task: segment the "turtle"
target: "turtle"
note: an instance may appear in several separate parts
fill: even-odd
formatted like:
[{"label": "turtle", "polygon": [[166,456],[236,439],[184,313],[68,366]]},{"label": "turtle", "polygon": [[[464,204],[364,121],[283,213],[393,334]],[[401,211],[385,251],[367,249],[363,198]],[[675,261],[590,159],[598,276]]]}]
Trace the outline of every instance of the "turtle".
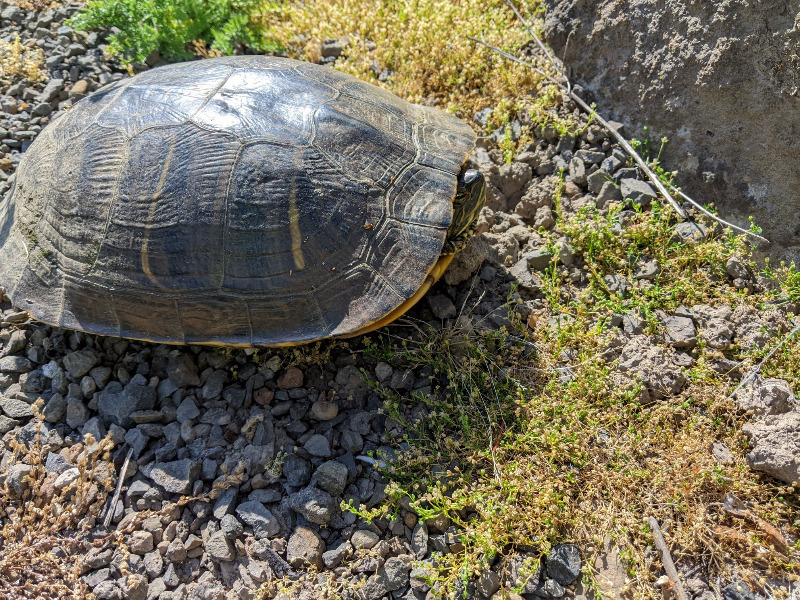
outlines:
[{"label": "turtle", "polygon": [[159,67],[102,87],[54,119],[38,135],[21,160],[10,190],[0,204],[0,281],[9,300],[40,322],[95,334],[161,343],[224,346],[290,346],[328,338],[357,336],[391,323],[421,298],[466,243],[485,198],[484,176],[467,164],[477,136],[468,124],[437,108],[408,103],[388,91],[326,66],[281,57],[248,55],[200,60]]}]

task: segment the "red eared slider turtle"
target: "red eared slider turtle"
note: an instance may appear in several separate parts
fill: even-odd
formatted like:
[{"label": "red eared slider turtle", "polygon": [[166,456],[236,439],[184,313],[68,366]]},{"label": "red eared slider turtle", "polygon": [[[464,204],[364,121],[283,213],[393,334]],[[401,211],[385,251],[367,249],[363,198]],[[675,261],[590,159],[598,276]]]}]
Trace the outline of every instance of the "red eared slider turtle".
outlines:
[{"label": "red eared slider turtle", "polygon": [[385,91],[327,67],[275,57],[239,56],[166,66],[108,86],[78,103],[41,132],[21,161],[13,187],[0,205],[0,284],[14,303],[45,323],[92,333],[168,343],[228,345],[292,345],[328,337],[358,335],[387,324],[408,310],[443,272],[466,238],[485,197],[482,175],[463,166],[476,138],[473,130],[456,118],[436,109],[410,104]]}]

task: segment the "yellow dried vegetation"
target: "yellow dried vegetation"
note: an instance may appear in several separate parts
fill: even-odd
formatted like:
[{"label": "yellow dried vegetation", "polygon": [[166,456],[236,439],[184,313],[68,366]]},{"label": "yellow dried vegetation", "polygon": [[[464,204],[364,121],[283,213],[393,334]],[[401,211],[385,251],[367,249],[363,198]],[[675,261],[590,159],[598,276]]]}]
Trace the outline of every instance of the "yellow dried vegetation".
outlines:
[{"label": "yellow dried vegetation", "polygon": [[24,78],[33,83],[43,81],[46,77],[44,69],[44,56],[42,50],[38,48],[33,48],[23,45],[18,36],[13,41],[9,42],[0,41],[0,82],[9,83],[16,78]]},{"label": "yellow dried vegetation", "polygon": [[[504,0],[333,0],[328,2],[292,2],[272,14],[271,34],[282,43],[291,56],[315,62],[320,59],[323,42],[330,38],[340,39],[345,46],[336,68],[386,88],[408,101],[438,106],[468,120],[477,110],[493,107],[502,121],[503,113],[517,113],[534,104],[536,94],[543,89],[542,77],[523,66],[509,61],[469,40],[466,36],[483,37],[486,42],[516,54],[530,41]],[[518,3],[523,14],[532,17],[542,10],[540,0],[527,0]]]}]

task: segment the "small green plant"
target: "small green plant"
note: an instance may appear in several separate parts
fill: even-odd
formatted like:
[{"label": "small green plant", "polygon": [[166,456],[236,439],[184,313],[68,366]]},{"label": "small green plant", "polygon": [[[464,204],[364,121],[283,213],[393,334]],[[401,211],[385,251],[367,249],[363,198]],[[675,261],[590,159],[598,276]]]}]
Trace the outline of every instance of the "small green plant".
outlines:
[{"label": "small green plant", "polygon": [[238,46],[245,46],[261,52],[279,51],[280,45],[269,37],[266,16],[277,8],[275,3],[262,0],[94,0],[89,2],[86,8],[71,20],[71,26],[81,29],[115,27],[120,30],[110,36],[109,51],[121,57],[124,63],[143,62],[156,49],[168,60],[186,60],[198,53],[209,56],[233,54]]}]

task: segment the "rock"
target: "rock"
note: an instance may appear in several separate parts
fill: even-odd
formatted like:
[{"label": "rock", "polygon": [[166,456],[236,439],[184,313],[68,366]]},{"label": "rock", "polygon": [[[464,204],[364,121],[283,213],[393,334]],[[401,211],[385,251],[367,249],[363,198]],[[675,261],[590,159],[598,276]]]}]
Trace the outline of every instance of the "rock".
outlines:
[{"label": "rock", "polygon": [[79,350],[81,351],[72,352],[64,356],[63,361],[64,366],[67,371],[73,378],[78,379],[90,371],[99,361],[99,356],[92,350]]},{"label": "rock", "polygon": [[734,332],[730,321],[732,313],[729,307],[725,306],[713,307],[705,305],[697,305],[692,308],[691,313],[695,320],[699,324],[701,337],[705,340],[708,346],[721,350],[727,349],[733,341]]},{"label": "rock", "polygon": [[723,600],[761,600],[760,596],[752,592],[746,584],[740,581],[735,581],[722,589],[722,594]]},{"label": "rock", "polygon": [[293,389],[303,387],[304,377],[303,373],[298,367],[289,367],[281,377],[277,381],[278,387],[281,389]]},{"label": "rock", "polygon": [[788,383],[784,380],[780,379],[766,378],[756,375],[749,383],[738,390],[734,396],[735,403],[742,411],[752,411],[756,415],[769,415],[780,414],[788,412],[796,402],[794,395]]},{"label": "rock", "polygon": [[311,411],[312,415],[317,419],[321,421],[329,421],[335,418],[339,412],[339,406],[335,403],[322,400],[318,400],[312,404]]},{"label": "rock", "polygon": [[221,530],[227,539],[234,540],[242,535],[244,530],[240,521],[232,514],[225,514],[220,521],[220,526]]},{"label": "rock", "polygon": [[174,538],[167,546],[164,556],[167,562],[174,563],[179,563],[186,559],[187,551],[183,543],[179,538]]},{"label": "rock", "polygon": [[313,487],[308,487],[290,496],[289,503],[291,509],[301,514],[311,522],[321,525],[327,525],[338,510],[338,505],[328,493]]},{"label": "rock", "polygon": [[23,401],[5,397],[6,396],[0,396],[0,407],[6,415],[13,419],[17,419],[28,418],[34,415],[31,406],[31,405]]},{"label": "rock", "polygon": [[500,589],[501,580],[498,574],[491,570],[485,569],[478,579],[476,586],[477,591],[485,598],[490,598]]},{"label": "rock", "polygon": [[227,372],[222,370],[214,370],[209,376],[203,386],[202,391],[202,397],[207,400],[211,400],[219,397],[227,380]]},{"label": "rock", "polygon": [[154,463],[150,469],[149,476],[154,482],[168,492],[178,494],[188,494],[192,491],[192,486],[200,471],[200,463],[186,458],[180,460],[169,462]]},{"label": "rock", "polygon": [[544,249],[537,249],[523,255],[523,257],[527,262],[528,267],[536,271],[544,271],[550,264],[553,257],[553,254]]},{"label": "rock", "polygon": [[800,197],[800,174],[791,162],[777,158],[791,156],[796,150],[796,132],[800,127],[800,114],[797,110],[797,96],[800,79],[795,69],[777,74],[763,65],[780,64],[799,41],[794,5],[784,2],[736,2],[707,5],[689,0],[602,0],[595,2],[571,0],[545,0],[545,35],[556,56],[563,57],[572,79],[596,99],[598,112],[624,121],[631,131],[639,132],[647,125],[652,151],[658,151],[660,137],[668,138],[660,162],[681,173],[680,184],[694,197],[713,199],[723,217],[747,229],[749,215],[766,229],[764,235],[773,242],[772,254],[782,260],[800,262],[800,234],[796,226],[796,198]]},{"label": "rock", "polygon": [[377,534],[369,530],[356,530],[353,534],[350,540],[351,544],[356,550],[363,549],[369,550],[377,544],[380,538]]},{"label": "rock", "polygon": [[77,399],[68,399],[66,403],[66,413],[65,420],[68,426],[74,429],[79,429],[83,427],[89,419],[91,414],[88,408],[84,403],[83,400]]},{"label": "rock", "polygon": [[658,197],[650,185],[646,182],[636,179],[625,178],[620,180],[620,192],[623,199],[630,200],[634,203],[640,205],[644,208],[648,208],[652,202]]},{"label": "rock", "polygon": [[95,597],[99,600],[123,600],[122,592],[110,579],[99,583],[92,591]]},{"label": "rock", "polygon": [[560,598],[564,595],[565,591],[564,587],[554,579],[550,578],[546,578],[538,585],[534,593],[536,597],[547,598]]},{"label": "rock", "polygon": [[212,534],[205,543],[204,547],[210,558],[216,562],[227,561],[233,561],[236,557],[236,552],[233,543],[225,536],[224,532],[220,530]]},{"label": "rock", "polygon": [[126,600],[146,600],[148,592],[148,581],[146,576],[142,574],[129,573],[127,576],[124,576],[117,580],[117,584]]},{"label": "rock", "polygon": [[347,484],[348,474],[348,470],[345,465],[337,461],[328,461],[323,463],[319,466],[314,474],[315,481],[318,486],[329,493],[332,497],[337,497],[342,495]]},{"label": "rock", "polygon": [[378,362],[374,369],[375,375],[378,381],[383,382],[392,376],[393,372],[393,368],[385,362]]},{"label": "rock", "polygon": [[672,238],[672,241],[691,245],[699,243],[706,240],[709,234],[707,227],[700,223],[686,221],[677,224],[674,228],[675,232]]},{"label": "rock", "polygon": [[190,421],[200,415],[200,412],[195,403],[191,398],[185,398],[177,408],[176,419],[179,423]]},{"label": "rock", "polygon": [[455,255],[453,260],[444,275],[445,282],[450,285],[456,285],[466,280],[476,273],[488,256],[489,248],[489,242],[481,235],[477,235],[472,237],[464,249]]},{"label": "rock", "polygon": [[410,544],[412,551],[419,560],[423,559],[427,553],[429,536],[427,527],[424,522],[418,522],[416,526],[414,527]]},{"label": "rock", "polygon": [[605,181],[597,195],[596,202],[597,208],[601,209],[606,207],[611,202],[617,202],[622,201],[623,198],[620,189],[611,181]]},{"label": "rock", "polygon": [[508,197],[512,196],[521,190],[532,179],[532,169],[530,165],[522,162],[513,162],[504,164],[498,168],[497,184],[500,189],[503,196]]},{"label": "rock", "polygon": [[755,470],[763,472],[787,483],[795,483],[800,482],[800,411],[794,410],[783,414],[766,416],[763,420],[749,423],[742,428],[743,433],[749,437],[753,448],[746,458],[749,465]]},{"label": "rock", "polygon": [[697,333],[694,323],[690,317],[670,316],[664,320],[665,334],[665,341],[673,347],[690,350],[697,344]]},{"label": "rock", "polygon": [[726,263],[726,271],[729,276],[735,279],[750,280],[754,279],[754,274],[748,265],[735,257],[730,257]]},{"label": "rock", "polygon": [[323,562],[326,568],[330,569],[334,569],[340,565],[344,559],[348,557],[352,554],[353,550],[352,546],[349,541],[344,541],[333,548],[323,553],[322,556]]},{"label": "rock", "polygon": [[311,465],[304,459],[294,454],[289,454],[284,459],[282,472],[287,481],[290,486],[304,486],[311,480]]},{"label": "rock", "polygon": [[548,576],[564,586],[571,585],[580,575],[582,562],[580,552],[578,548],[575,544],[561,544],[554,547],[548,555],[545,560],[546,567]]},{"label": "rock", "polygon": [[110,382],[100,394],[98,401],[98,412],[106,424],[113,423],[127,428],[133,426],[134,422],[130,416],[133,412],[143,410],[150,410],[154,408],[156,401],[156,392],[154,388],[132,381],[123,388],[119,382]]},{"label": "rock", "polygon": [[313,456],[326,458],[331,456],[330,444],[327,438],[320,434],[315,434],[307,440],[303,447]]},{"label": "rock", "polygon": [[144,555],[153,550],[154,546],[153,535],[149,531],[135,531],[131,533],[127,541],[128,547],[133,554]]},{"label": "rock", "polygon": [[711,452],[717,462],[724,465],[733,464],[735,461],[734,457],[727,445],[721,442],[713,442]]},{"label": "rock", "polygon": [[201,385],[199,380],[197,366],[193,357],[190,353],[182,352],[178,354],[171,354],[167,364],[166,372],[170,381],[178,388]]},{"label": "rock", "polygon": [[436,318],[442,320],[455,318],[457,315],[457,309],[451,299],[444,295],[439,294],[434,296],[428,295],[426,298],[431,311]]},{"label": "rock", "polygon": [[514,588],[521,594],[525,595],[534,594],[539,584],[541,576],[541,566],[539,563],[538,557],[533,554],[524,553],[518,554],[506,559],[504,569],[500,571],[504,573],[504,583],[506,587]]},{"label": "rock", "polygon": [[33,370],[33,364],[27,359],[20,356],[7,356],[0,359],[0,372],[9,373],[26,373]]},{"label": "rock", "polygon": [[621,386],[626,380],[643,383],[642,401],[658,399],[677,394],[686,382],[686,378],[679,367],[672,362],[666,350],[658,345],[654,345],[646,335],[635,335],[625,345],[619,358],[618,369],[625,376],[618,382]]},{"label": "rock", "polygon": [[240,504],[236,509],[236,513],[243,522],[253,528],[254,535],[258,539],[268,538],[276,536],[280,531],[280,524],[273,514],[260,502],[254,501],[251,501]]},{"label": "rock", "polygon": [[641,263],[634,274],[634,279],[647,280],[655,280],[660,273],[660,267],[655,259]]},{"label": "rock", "polygon": [[30,484],[28,477],[33,470],[33,468],[29,465],[17,463],[19,464],[13,464],[8,467],[6,478],[6,483],[10,491],[17,496],[21,496],[28,488]]},{"label": "rock", "polygon": [[310,528],[302,526],[298,526],[289,538],[286,553],[287,561],[291,566],[300,568],[313,565],[320,569],[323,565],[323,561],[322,556],[325,549],[325,545],[321,538]]}]

